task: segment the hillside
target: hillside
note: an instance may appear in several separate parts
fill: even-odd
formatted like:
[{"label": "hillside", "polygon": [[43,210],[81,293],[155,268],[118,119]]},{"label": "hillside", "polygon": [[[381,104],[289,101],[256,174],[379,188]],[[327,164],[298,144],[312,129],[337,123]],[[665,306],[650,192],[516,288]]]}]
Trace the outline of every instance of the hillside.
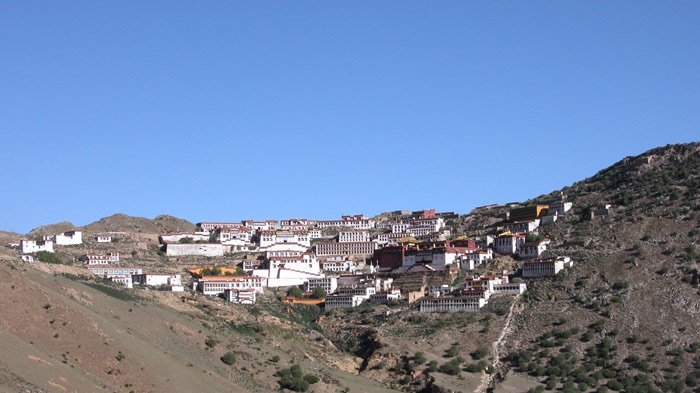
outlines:
[{"label": "hillside", "polygon": [[[660,147],[635,157],[628,157],[584,180],[520,204],[543,202],[564,195],[575,207],[553,224],[540,228],[540,233],[551,239],[549,254],[571,256],[576,264],[553,278],[527,279],[528,291],[520,297],[493,297],[484,311],[474,314],[419,314],[415,305],[371,306],[325,312],[316,307],[284,305],[269,291],[254,307],[235,306],[197,295],[158,293],[141,290],[127,291],[70,275],[52,275],[54,265],[38,270],[13,258],[0,263],[0,307],[5,313],[0,321],[0,347],[9,355],[0,357],[0,391],[170,391],[278,391],[275,372],[296,362],[306,371],[322,377],[310,392],[438,392],[493,391],[506,393],[539,390],[572,392],[597,391],[700,391],[700,143]],[[116,242],[107,245],[88,243],[56,254],[67,264],[78,254],[92,250],[121,252],[125,261],[174,272],[204,259],[167,257],[158,252],[155,233],[194,230],[192,223],[165,215],[149,219],[115,215],[83,227],[87,232],[128,232]],[[509,206],[489,205],[448,221],[454,235],[497,233]],[[502,255],[475,272],[492,273],[508,269],[516,272],[522,261]],[[451,283],[465,276],[400,277],[396,280],[413,285]],[[236,363],[228,367],[218,359],[227,351],[235,352]],[[218,342],[211,348],[204,343],[211,336]],[[449,362],[458,362],[456,369],[445,367]]]},{"label": "hillside", "polygon": [[195,225],[186,220],[167,215],[160,215],[152,219],[140,217],[134,217],[122,214],[117,214],[103,218],[82,228],[90,232],[131,232],[164,234],[162,233],[190,232],[195,230]]}]

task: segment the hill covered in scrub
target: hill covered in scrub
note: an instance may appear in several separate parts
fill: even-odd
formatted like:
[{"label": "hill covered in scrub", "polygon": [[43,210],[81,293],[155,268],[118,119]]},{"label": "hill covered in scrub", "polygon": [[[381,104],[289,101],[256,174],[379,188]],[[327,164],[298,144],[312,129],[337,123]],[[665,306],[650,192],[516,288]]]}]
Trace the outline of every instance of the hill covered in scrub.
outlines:
[{"label": "hill covered in scrub", "polygon": [[190,232],[195,230],[195,225],[189,221],[168,215],[160,215],[152,219],[131,216],[124,214],[114,214],[79,228],[69,221],[42,226],[31,230],[29,235],[50,235],[72,230],[82,230],[91,233],[114,232],[141,233],[159,234],[183,232]]},{"label": "hill covered in scrub", "polygon": [[[279,391],[281,378],[292,378],[293,372],[317,376],[320,380],[307,388],[313,392],[486,392],[562,391],[689,392],[700,389],[700,143],[665,146],[625,159],[573,185],[518,204],[541,203],[564,196],[574,209],[538,231],[551,240],[548,253],[571,256],[576,264],[553,278],[527,279],[528,291],[519,297],[493,297],[480,313],[420,314],[415,304],[380,305],[329,311],[317,307],[281,304],[282,291],[269,291],[253,306],[233,305],[197,294],[175,294],[135,289],[129,291],[59,269],[34,269],[13,255],[0,254],[0,310],[7,311],[0,320],[0,391],[262,391]],[[193,223],[164,215],[151,220],[115,215],[83,227],[88,233],[110,231],[135,234],[110,245],[87,244],[77,251],[100,250],[119,251],[127,261],[176,271],[202,260],[182,258],[172,259],[157,253],[157,239],[147,234],[193,230]],[[446,221],[454,236],[495,234],[503,224],[509,205],[488,205]],[[499,256],[470,274],[496,273],[505,269],[516,272],[523,262],[510,256]],[[464,273],[455,276],[395,277],[396,282],[408,285],[451,284],[466,278]],[[75,255],[60,255],[68,265]],[[16,234],[3,234],[8,239],[16,239]]]}]

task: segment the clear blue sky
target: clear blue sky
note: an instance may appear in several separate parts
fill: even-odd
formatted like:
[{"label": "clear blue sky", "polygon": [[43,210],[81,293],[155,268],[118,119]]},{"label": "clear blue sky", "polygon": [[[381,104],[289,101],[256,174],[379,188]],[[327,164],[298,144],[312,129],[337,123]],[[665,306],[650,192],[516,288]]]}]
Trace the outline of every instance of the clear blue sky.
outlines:
[{"label": "clear blue sky", "polygon": [[68,219],[80,226],[116,212],[151,217],[165,212],[194,221],[301,217],[332,218],[344,213],[374,214],[387,210],[431,208],[465,213],[478,205],[526,199],[578,181],[624,157],[661,145],[700,140],[700,1],[483,1],[234,2],[84,1],[0,1],[0,114],[2,185],[0,196],[0,229],[23,232],[40,225]]}]

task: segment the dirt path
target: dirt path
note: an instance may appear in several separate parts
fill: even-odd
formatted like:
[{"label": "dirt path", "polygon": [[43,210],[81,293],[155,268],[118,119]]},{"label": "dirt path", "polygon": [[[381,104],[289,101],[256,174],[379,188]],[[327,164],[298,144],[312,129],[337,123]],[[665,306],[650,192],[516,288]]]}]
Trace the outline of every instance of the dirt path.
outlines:
[{"label": "dirt path", "polygon": [[[520,294],[516,295],[509,309],[508,315],[507,315],[504,326],[497,340],[492,343],[492,349],[491,354],[494,360],[491,366],[496,371],[500,365],[500,347],[512,330],[511,327],[511,322],[515,307],[521,296]],[[495,374],[490,374],[483,371],[480,384],[473,393],[478,393],[487,392],[488,388],[492,386]]]}]

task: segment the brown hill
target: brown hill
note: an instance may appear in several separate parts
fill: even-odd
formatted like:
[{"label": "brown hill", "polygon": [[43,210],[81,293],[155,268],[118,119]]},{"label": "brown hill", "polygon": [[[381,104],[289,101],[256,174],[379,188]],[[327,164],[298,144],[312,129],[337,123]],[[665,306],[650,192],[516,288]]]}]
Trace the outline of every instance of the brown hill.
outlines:
[{"label": "brown hill", "polygon": [[186,232],[195,230],[195,225],[186,220],[167,215],[160,215],[152,219],[130,216],[123,214],[117,214],[101,219],[82,228],[89,232],[120,232],[163,233]]},{"label": "brown hill", "polygon": [[69,221],[47,225],[32,229],[29,235],[46,235],[60,233],[72,230],[82,230],[91,233],[110,232],[146,233],[155,234],[195,231],[195,225],[189,221],[168,215],[160,215],[152,219],[141,217],[136,217],[123,214],[114,214],[79,228]]}]

